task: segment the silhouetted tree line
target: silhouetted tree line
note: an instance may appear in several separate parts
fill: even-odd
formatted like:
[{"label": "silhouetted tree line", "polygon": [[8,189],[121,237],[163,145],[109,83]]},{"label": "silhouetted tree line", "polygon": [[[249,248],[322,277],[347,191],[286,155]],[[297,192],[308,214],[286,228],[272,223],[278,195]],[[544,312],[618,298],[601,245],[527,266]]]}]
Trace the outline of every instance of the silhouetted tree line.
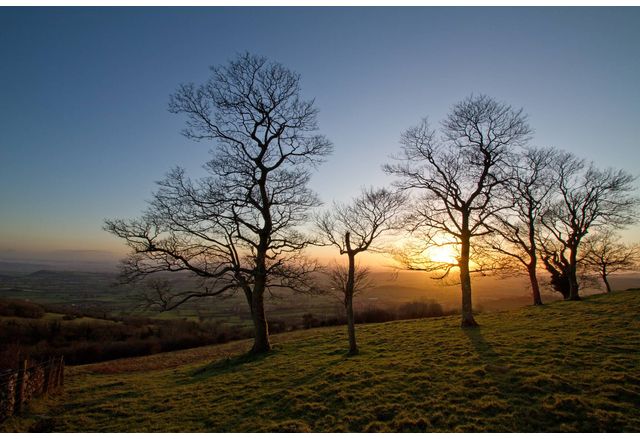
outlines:
[{"label": "silhouetted tree line", "polygon": [[29,318],[33,318],[37,319],[43,317],[45,313],[44,307],[38,304],[18,299],[0,299],[0,316],[14,317]]},{"label": "silhouetted tree line", "polygon": [[[367,323],[382,323],[392,321],[414,319],[438,317],[457,314],[459,310],[444,310],[441,304],[431,300],[425,301],[417,300],[402,304],[396,307],[386,308],[371,306],[353,313],[353,319],[354,323],[362,324]],[[302,328],[307,329],[315,327],[347,325],[347,316],[317,317],[310,313],[305,313],[302,318]]]},{"label": "silhouetted tree line", "polygon": [[[484,95],[470,96],[455,104],[441,122],[433,126],[426,117],[400,135],[401,149],[383,169],[396,178],[392,188],[365,189],[349,203],[335,205],[323,213],[312,213],[321,202],[308,186],[312,170],[330,154],[333,144],[318,132],[315,101],[302,99],[298,75],[278,63],[246,53],[223,66],[213,67],[211,77],[203,85],[184,84],[171,96],[170,111],[186,116],[185,136],[196,141],[213,141],[211,160],[204,165],[209,175],[193,182],[182,169],[174,169],[160,182],[147,210],[138,220],[106,220],[105,229],[125,241],[132,251],[122,263],[122,281],[137,282],[152,276],[153,283],[141,299],[162,312],[203,297],[244,294],[253,321],[254,353],[271,350],[264,300],[265,295],[283,287],[301,293],[341,294],[344,305],[351,353],[358,353],[355,334],[354,294],[370,286],[367,267],[359,267],[357,259],[362,251],[384,251],[394,256],[400,269],[427,271],[442,279],[456,271],[461,289],[461,326],[476,327],[472,305],[472,273],[525,273],[530,278],[533,305],[542,305],[537,271],[543,266],[551,275],[551,286],[568,300],[580,300],[580,270],[596,269],[605,282],[615,263],[618,268],[633,266],[633,257],[598,257],[604,246],[587,246],[589,233],[620,229],[636,221],[638,200],[634,193],[635,177],[622,170],[601,169],[572,154],[558,150],[530,146],[533,130],[524,111]],[[304,255],[305,250],[314,245],[331,245],[348,260],[329,269]],[[182,290],[154,274],[187,271],[200,281],[197,288]],[[436,260],[429,249],[449,245],[457,250],[456,262]],[[389,246],[389,235],[402,230],[408,238]],[[319,282],[317,273],[325,273],[325,282]],[[610,240],[619,251],[623,244]],[[307,227],[314,219],[315,232]]]}]

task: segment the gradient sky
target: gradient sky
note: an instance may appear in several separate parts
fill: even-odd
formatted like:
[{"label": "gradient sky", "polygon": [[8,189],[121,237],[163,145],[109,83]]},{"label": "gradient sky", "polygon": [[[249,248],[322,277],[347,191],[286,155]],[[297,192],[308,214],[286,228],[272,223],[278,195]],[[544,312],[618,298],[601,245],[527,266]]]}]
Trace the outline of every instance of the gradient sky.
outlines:
[{"label": "gradient sky", "polygon": [[[536,132],[533,144],[562,148],[606,166],[622,167],[636,175],[640,174],[640,8],[297,8],[4,8],[0,8],[0,257],[66,250],[103,250],[122,254],[124,245],[101,229],[105,217],[136,217],[144,207],[157,181],[174,165],[186,167],[193,176],[201,175],[211,144],[189,142],[179,134],[185,120],[167,112],[168,97],[181,82],[206,80],[209,66],[222,63],[246,50],[277,60],[301,74],[303,95],[316,98],[321,131],[335,143],[335,154],[317,171],[311,184],[324,201],[347,200],[364,185],[382,185],[391,181],[380,168],[397,149],[400,132],[428,115],[433,122],[441,119],[453,104],[471,93],[484,93],[518,107],[524,107]],[[640,240],[640,228],[634,227],[624,236]]]}]

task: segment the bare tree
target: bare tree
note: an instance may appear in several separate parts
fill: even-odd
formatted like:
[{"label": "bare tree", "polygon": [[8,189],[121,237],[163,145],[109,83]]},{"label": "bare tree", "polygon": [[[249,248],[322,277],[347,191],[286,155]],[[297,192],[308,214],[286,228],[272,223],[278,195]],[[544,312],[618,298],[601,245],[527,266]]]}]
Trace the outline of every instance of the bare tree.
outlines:
[{"label": "bare tree", "polygon": [[524,269],[529,277],[534,305],[542,305],[539,282],[537,277],[538,255],[538,226],[547,201],[554,190],[555,183],[551,167],[557,152],[551,149],[525,148],[523,152],[517,155],[517,161],[513,164],[513,176],[507,183],[508,194],[512,201],[512,207],[496,214],[494,228],[497,233],[488,237],[487,242],[489,249],[501,255],[507,256],[508,262],[515,262],[516,267]]},{"label": "bare tree", "polygon": [[353,298],[355,293],[364,287],[368,279],[368,269],[357,268],[356,257],[359,253],[375,249],[372,245],[384,233],[398,227],[397,215],[406,199],[403,195],[384,189],[371,189],[366,189],[348,205],[335,203],[331,210],[324,212],[317,220],[317,226],[326,243],[337,248],[341,255],[346,255],[348,260],[346,267],[338,265],[330,273],[330,282],[332,287],[340,289],[343,293],[348,327],[349,343],[349,354],[356,354],[358,350],[356,341],[353,308]]},{"label": "bare tree", "polygon": [[550,275],[550,283],[552,288],[563,296],[564,300],[568,300],[570,296],[570,264],[567,258],[567,249],[564,243],[552,239],[547,235],[540,234],[537,238],[538,242],[538,250],[544,266]]},{"label": "bare tree", "polygon": [[558,261],[563,261],[569,285],[568,300],[580,300],[577,271],[578,265],[580,244],[590,230],[605,227],[620,227],[636,222],[635,215],[639,200],[633,195],[635,177],[622,170],[609,169],[601,170],[569,153],[559,153],[554,163],[554,170],[558,182],[556,199],[543,214],[540,218],[546,234],[542,241],[555,241],[551,255]]},{"label": "bare tree", "polygon": [[[329,279],[329,284],[331,291],[336,293],[335,295],[344,305],[345,299],[345,292],[350,281],[349,276],[349,265],[345,264],[333,263],[327,272]],[[371,278],[371,271],[369,267],[356,263],[354,270],[353,283],[353,297],[357,296],[357,293],[372,287],[375,286]]]},{"label": "bare tree", "polygon": [[138,221],[107,220],[105,229],[125,240],[131,249],[131,255],[122,263],[124,279],[136,280],[158,272],[190,272],[203,281],[196,290],[170,292],[167,288],[156,289],[153,302],[165,311],[193,299],[243,292],[250,307],[255,332],[252,352],[265,352],[271,349],[263,296],[273,288],[309,289],[309,273],[316,271],[315,263],[302,257],[301,252],[311,242],[299,229],[308,219],[308,210],[319,203],[317,197],[308,187],[311,167],[316,166],[332,149],[331,142],[317,133],[316,110],[313,100],[303,100],[300,95],[300,76],[280,64],[251,54],[242,54],[226,65],[212,68],[211,78],[202,85],[184,84],[171,97],[169,108],[171,112],[185,115],[187,119],[184,135],[189,139],[213,141],[212,159],[204,166],[209,176],[196,181],[189,180],[181,169],[175,169],[161,182],[146,213]]},{"label": "bare tree", "polygon": [[606,287],[607,293],[612,291],[608,278],[609,275],[620,271],[631,270],[637,267],[639,260],[640,247],[638,244],[632,245],[627,245],[621,242],[619,237],[610,229],[606,229],[596,234],[587,236],[584,241],[584,246],[582,262],[589,267],[598,273]]},{"label": "bare tree", "polygon": [[525,145],[532,131],[522,110],[516,110],[487,96],[469,97],[456,104],[441,124],[441,136],[437,137],[425,118],[419,125],[404,132],[401,139],[402,155],[397,158],[401,163],[384,166],[387,172],[401,178],[397,183],[398,187],[416,193],[416,204],[410,223],[412,233],[422,229],[427,243],[442,235],[458,248],[462,306],[462,326],[478,326],[473,316],[470,261],[473,239],[493,232],[489,226],[489,218],[507,207],[499,193],[509,177],[506,160],[513,147]]}]

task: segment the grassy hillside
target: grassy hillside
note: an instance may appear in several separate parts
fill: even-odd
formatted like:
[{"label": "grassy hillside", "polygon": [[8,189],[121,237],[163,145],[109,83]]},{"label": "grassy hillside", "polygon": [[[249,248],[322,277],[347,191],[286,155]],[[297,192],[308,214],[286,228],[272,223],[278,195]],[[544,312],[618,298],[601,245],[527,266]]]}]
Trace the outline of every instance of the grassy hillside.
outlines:
[{"label": "grassy hillside", "polygon": [[458,327],[458,317],[449,317],[358,326],[361,355],[347,357],[345,328],[326,328],[274,336],[275,351],[259,358],[238,357],[251,343],[241,342],[132,359],[68,368],[64,394],[36,403],[28,416],[4,422],[4,430],[91,431],[521,431],[640,431],[640,290],[588,297],[582,302],[561,302],[541,307],[478,315],[480,329],[464,330]]}]

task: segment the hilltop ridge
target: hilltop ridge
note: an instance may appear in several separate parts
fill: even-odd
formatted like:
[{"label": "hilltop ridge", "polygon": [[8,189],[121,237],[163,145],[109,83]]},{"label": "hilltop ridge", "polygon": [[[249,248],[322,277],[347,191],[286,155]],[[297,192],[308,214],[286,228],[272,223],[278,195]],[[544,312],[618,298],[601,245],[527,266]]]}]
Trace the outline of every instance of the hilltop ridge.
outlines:
[{"label": "hilltop ridge", "polygon": [[77,367],[68,367],[65,394],[36,405],[28,417],[7,421],[3,427],[6,431],[42,430],[49,431],[315,431],[508,431],[531,432],[568,431],[640,431],[640,290],[590,296],[581,302],[557,302],[546,306],[479,314],[480,329],[460,329],[458,316],[358,325],[361,354],[347,357],[346,328],[325,328],[274,335],[275,351],[259,357],[243,357],[251,342],[245,341]]}]

